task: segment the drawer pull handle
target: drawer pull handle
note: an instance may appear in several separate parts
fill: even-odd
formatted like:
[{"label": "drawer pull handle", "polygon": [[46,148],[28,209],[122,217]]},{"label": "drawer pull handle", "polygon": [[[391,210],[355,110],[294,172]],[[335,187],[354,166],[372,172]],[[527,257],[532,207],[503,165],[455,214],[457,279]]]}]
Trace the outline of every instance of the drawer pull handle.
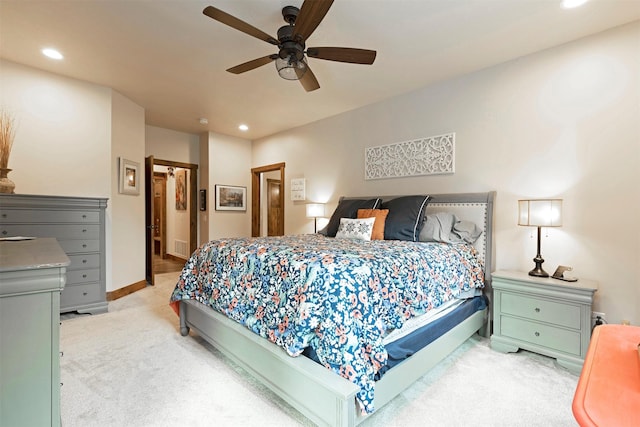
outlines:
[{"label": "drawer pull handle", "polygon": [[86,258],[85,260],[84,258],[82,261],[83,264],[86,264],[87,262]]},{"label": "drawer pull handle", "polygon": [[85,229],[83,229],[82,232],[85,233],[88,231]]},{"label": "drawer pull handle", "polygon": [[2,216],[2,218],[7,218],[7,214],[3,213]]},{"label": "drawer pull handle", "polygon": [[535,308],[535,312],[538,313],[540,312],[540,308]]},{"label": "drawer pull handle", "polygon": [[62,351],[58,352],[60,353],[60,357],[63,357],[64,356],[64,352]]},{"label": "drawer pull handle", "polygon": [[85,274],[83,274],[82,277],[85,278],[88,276]]},{"label": "drawer pull handle", "polygon": [[87,217],[86,213],[85,215],[84,213],[82,216],[83,219],[86,219]]},{"label": "drawer pull handle", "polygon": [[540,336],[540,333],[539,332],[535,332],[535,336],[538,337]]},{"label": "drawer pull handle", "polygon": [[85,248],[88,246],[85,244],[83,244],[82,247]]},{"label": "drawer pull handle", "polygon": [[87,292],[83,292],[83,296],[87,296],[88,293]]},{"label": "drawer pull handle", "polygon": [[3,230],[2,233],[3,235],[7,235],[8,234],[6,230]]}]

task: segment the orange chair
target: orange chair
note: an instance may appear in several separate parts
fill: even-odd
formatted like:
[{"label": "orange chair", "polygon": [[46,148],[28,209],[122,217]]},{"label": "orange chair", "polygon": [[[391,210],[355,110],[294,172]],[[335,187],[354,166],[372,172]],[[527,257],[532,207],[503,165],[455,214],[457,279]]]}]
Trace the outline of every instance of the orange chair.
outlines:
[{"label": "orange chair", "polygon": [[617,325],[603,325],[595,328],[591,340],[572,404],[573,413],[580,426],[620,427],[625,426],[640,426],[640,327]]}]

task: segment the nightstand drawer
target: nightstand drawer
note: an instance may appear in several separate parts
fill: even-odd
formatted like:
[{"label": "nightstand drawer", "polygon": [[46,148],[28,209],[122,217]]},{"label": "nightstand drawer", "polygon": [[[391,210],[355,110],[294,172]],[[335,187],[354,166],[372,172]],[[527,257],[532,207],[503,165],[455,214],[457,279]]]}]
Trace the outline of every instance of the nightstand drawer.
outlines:
[{"label": "nightstand drawer", "polygon": [[577,356],[581,356],[581,335],[580,331],[573,331],[555,327],[535,322],[532,322],[507,316],[501,316],[501,325],[499,333],[501,335],[563,352]]},{"label": "nightstand drawer", "polygon": [[525,296],[502,292],[500,310],[502,314],[508,314],[553,324],[579,330],[581,326],[581,314],[580,306],[566,303],[562,303]]}]

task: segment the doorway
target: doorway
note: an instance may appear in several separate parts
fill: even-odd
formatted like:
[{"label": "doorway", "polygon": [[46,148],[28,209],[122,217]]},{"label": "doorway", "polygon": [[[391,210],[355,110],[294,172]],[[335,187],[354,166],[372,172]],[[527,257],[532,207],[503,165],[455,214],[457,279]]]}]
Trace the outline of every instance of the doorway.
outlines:
[{"label": "doorway", "polygon": [[272,232],[275,233],[270,235],[284,235],[285,203],[284,205],[285,183],[285,162],[250,169],[252,174],[252,200],[251,204],[252,210],[252,237],[257,237],[261,235],[261,190],[262,174],[267,172],[276,171],[280,171],[279,188],[274,205],[279,206],[279,214],[277,224],[274,224]]},{"label": "doorway", "polygon": [[[193,252],[197,245],[197,173],[198,165],[194,164],[156,159],[152,156],[145,158],[145,243],[145,272],[146,280],[149,284],[154,285],[154,275],[175,268],[176,260],[169,260],[167,256],[166,226],[167,218],[166,212],[156,214],[156,203],[156,185],[164,187],[165,202],[168,196],[166,190],[166,179],[163,186],[161,180],[157,181],[154,175],[154,165],[176,168],[188,169],[187,204],[189,208],[189,242],[184,247],[187,256]],[[164,258],[155,255],[157,246],[161,246],[159,253],[164,254]],[[156,218],[160,218],[158,224],[161,230],[156,230]],[[180,268],[184,265],[184,261],[176,261],[182,264]],[[159,198],[163,197],[159,193]]]}]

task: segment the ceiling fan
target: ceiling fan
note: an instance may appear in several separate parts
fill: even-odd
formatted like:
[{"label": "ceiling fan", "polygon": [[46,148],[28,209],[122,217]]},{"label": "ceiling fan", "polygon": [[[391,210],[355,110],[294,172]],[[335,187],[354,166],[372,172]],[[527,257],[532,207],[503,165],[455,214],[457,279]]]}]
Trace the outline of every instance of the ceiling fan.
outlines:
[{"label": "ceiling fan", "polygon": [[306,57],[357,64],[372,64],[376,56],[376,51],[363,49],[336,47],[312,47],[306,48],[306,41],[324,18],[334,0],[305,0],[299,9],[294,6],[285,6],[282,10],[283,18],[288,25],[280,27],[276,38],[229,14],[209,5],[202,12],[213,19],[240,31],[278,47],[278,53],[269,55],[249,61],[226,70],[231,73],[238,74],[249,71],[274,61],[279,74],[283,78],[289,80],[299,80],[302,85],[307,92],[320,88],[318,81],[308,65]]}]

